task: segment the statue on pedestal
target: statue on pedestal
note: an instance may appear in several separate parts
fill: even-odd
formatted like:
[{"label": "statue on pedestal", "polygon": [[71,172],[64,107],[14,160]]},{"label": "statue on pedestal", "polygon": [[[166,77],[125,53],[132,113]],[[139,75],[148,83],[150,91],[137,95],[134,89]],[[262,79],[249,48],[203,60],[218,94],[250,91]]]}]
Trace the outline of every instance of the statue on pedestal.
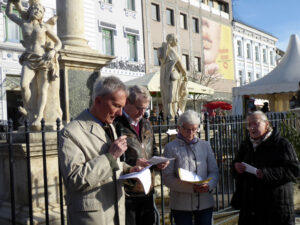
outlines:
[{"label": "statue on pedestal", "polygon": [[163,113],[165,117],[169,116],[172,120],[178,112],[184,112],[188,93],[187,88],[187,78],[185,69],[181,61],[181,57],[177,53],[176,49],[177,43],[177,39],[174,34],[168,34],[166,38],[167,42],[162,43],[158,53],[161,64],[160,71],[160,86],[162,101],[163,109]]},{"label": "statue on pedestal", "polygon": [[[19,0],[8,0],[7,4],[6,13],[7,17],[20,26],[23,34],[23,40],[21,42],[25,48],[25,52],[21,56],[19,61],[22,66],[21,79],[21,87],[23,106],[18,109],[29,121],[33,127],[40,127],[40,122],[43,117],[45,119],[46,125],[55,123],[56,119],[62,117],[62,112],[60,107],[59,90],[59,76],[58,53],[62,46],[61,42],[53,30],[57,17],[55,16],[51,18],[46,22],[43,21],[45,10],[38,0],[30,0],[29,3],[30,6],[27,11],[24,10]],[[13,4],[21,15],[21,19],[13,12]]]}]

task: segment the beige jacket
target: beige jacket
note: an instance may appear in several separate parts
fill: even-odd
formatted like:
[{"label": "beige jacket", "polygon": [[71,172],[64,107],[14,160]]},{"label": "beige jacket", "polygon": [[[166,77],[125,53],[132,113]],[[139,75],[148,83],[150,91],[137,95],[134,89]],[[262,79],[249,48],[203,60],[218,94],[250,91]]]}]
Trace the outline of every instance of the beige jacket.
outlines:
[{"label": "beige jacket", "polygon": [[[68,208],[68,218],[71,225],[93,225],[97,224],[102,225],[112,225],[116,224],[114,220],[115,214],[114,204],[115,200],[113,176],[112,167],[120,167],[117,171],[117,178],[124,171],[128,169],[128,165],[119,161],[115,161],[107,156],[109,147],[111,142],[99,123],[96,120],[86,109],[77,118],[71,122],[62,130],[60,138],[59,158],[62,173],[67,192],[66,195],[66,201]],[[125,225],[125,216],[124,193],[121,181],[118,181],[118,199],[120,222],[121,225]],[[114,135],[116,135],[113,127]]]}]

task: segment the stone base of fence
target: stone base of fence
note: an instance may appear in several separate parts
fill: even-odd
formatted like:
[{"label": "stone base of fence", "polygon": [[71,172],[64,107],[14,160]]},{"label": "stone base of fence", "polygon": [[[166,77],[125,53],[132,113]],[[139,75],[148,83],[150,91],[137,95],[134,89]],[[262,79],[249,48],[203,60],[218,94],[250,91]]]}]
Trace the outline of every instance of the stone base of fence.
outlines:
[{"label": "stone base of fence", "polygon": [[[7,224],[2,221],[6,221],[11,225],[11,212],[12,208],[11,201],[11,194],[13,191],[15,202],[15,220],[19,222],[16,224],[29,224],[29,212],[30,202],[32,205],[33,216],[35,223],[33,224],[45,224],[46,207],[45,204],[45,189],[44,170],[46,167],[47,177],[47,181],[49,218],[50,224],[60,224],[60,209],[59,205],[60,201],[59,188],[58,165],[57,147],[56,140],[47,141],[44,146],[45,154],[43,154],[43,146],[42,142],[30,143],[28,150],[25,143],[18,143],[10,145],[13,156],[13,161],[12,166],[13,170],[13,174],[11,174],[9,155],[9,144],[0,144],[0,224]],[[28,164],[26,152],[30,150],[31,184],[28,185],[28,175],[27,168]],[[14,185],[13,189],[11,185],[11,179],[13,179]],[[43,156],[46,160],[46,166],[44,169],[44,163]],[[32,198],[29,197],[29,190],[31,190]],[[33,138],[36,134],[31,134]]]},{"label": "stone base of fence", "polygon": [[[12,224],[11,215],[11,204],[8,202],[0,201],[0,224],[3,225],[10,225]],[[16,205],[16,221],[15,221],[17,225],[23,225],[30,224],[29,214],[29,210],[28,206],[24,206]],[[49,206],[49,224],[54,225],[61,225],[60,208],[59,204],[54,204],[50,205]],[[44,225],[45,223],[45,211],[44,207],[34,207],[33,210],[33,224],[38,225],[42,224]]]}]

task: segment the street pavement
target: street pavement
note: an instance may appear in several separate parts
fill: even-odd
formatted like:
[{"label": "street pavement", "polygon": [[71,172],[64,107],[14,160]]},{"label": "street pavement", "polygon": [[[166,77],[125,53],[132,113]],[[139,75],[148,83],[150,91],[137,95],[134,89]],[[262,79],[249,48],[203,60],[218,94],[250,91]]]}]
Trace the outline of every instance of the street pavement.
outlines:
[{"label": "street pavement", "polygon": [[300,215],[298,215],[300,214],[296,215],[296,221],[295,225],[300,225]]}]

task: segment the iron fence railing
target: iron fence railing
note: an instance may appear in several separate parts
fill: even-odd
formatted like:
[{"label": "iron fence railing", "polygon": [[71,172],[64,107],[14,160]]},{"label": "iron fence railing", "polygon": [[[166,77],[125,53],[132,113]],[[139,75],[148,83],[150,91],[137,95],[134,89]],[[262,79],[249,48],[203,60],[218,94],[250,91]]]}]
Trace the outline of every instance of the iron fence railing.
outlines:
[{"label": "iron fence railing", "polygon": [[[41,131],[31,131],[28,122],[25,122],[24,127],[18,131],[13,131],[13,124],[10,119],[8,125],[0,135],[0,152],[2,173],[0,177],[2,185],[7,183],[8,189],[2,188],[0,188],[0,202],[2,206],[6,203],[10,216],[6,217],[7,224],[28,224],[33,225],[38,218],[39,221],[43,220],[45,224],[51,224],[56,217],[56,224],[66,224],[66,217],[62,177],[59,171],[59,166],[57,153],[61,124],[58,119],[56,131],[47,131],[43,120],[41,124]],[[248,135],[243,116],[230,116],[209,118],[206,114],[199,128],[199,137],[209,141],[215,154],[216,159],[219,170],[219,182],[213,193],[215,201],[215,212],[221,212],[229,208],[231,196],[235,189],[235,184],[230,172],[230,166],[239,148],[240,142]],[[172,137],[165,133],[171,129],[176,129],[177,125],[177,118],[173,121],[168,120],[164,121],[160,118],[150,117],[154,133],[154,137],[162,155],[164,145],[171,141]],[[274,128],[280,129],[282,121],[288,122],[289,126],[295,126],[296,122],[296,118],[287,118],[287,113],[269,113],[268,117],[271,123]],[[163,179],[161,175],[161,223],[165,225],[165,198],[163,188]],[[34,164],[38,164],[42,172],[35,177],[39,181],[43,180],[42,184],[38,187],[33,187],[33,168]],[[53,157],[55,157],[56,162],[57,174],[53,175],[53,171],[48,170],[53,167]],[[22,171],[21,167],[24,166],[26,176],[20,178],[18,173]],[[42,209],[38,217],[34,214],[36,206]],[[47,144],[50,136],[51,141],[55,140],[56,147]],[[34,189],[43,190],[38,193],[32,193]],[[53,184],[47,183],[53,179],[58,181]],[[23,213],[22,220],[20,217],[20,209]],[[44,202],[43,207],[38,203]],[[7,194],[7,189],[10,194],[8,198]],[[25,191],[20,194],[20,189]],[[37,152],[38,148],[40,152],[40,156]],[[21,159],[23,163],[18,165]],[[52,167],[49,167],[49,159]],[[0,218],[0,221],[6,221]],[[52,177],[49,177],[50,172]]]}]

